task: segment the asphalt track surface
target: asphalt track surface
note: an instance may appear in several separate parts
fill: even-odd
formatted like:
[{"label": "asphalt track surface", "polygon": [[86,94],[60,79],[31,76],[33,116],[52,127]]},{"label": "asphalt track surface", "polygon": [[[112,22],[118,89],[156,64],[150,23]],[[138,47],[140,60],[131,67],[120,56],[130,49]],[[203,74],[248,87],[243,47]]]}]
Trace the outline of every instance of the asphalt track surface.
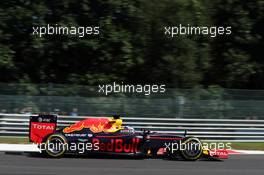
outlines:
[{"label": "asphalt track surface", "polygon": [[32,157],[24,155],[8,155],[0,152],[0,174],[9,175],[55,175],[59,174],[68,175],[76,175],[80,174],[85,175],[145,175],[164,175],[169,174],[178,175],[176,174],[183,175],[189,174],[196,175],[225,175],[229,174],[236,175],[264,175],[264,155],[232,155],[229,160],[221,161],[197,161],[193,162],[185,161],[171,161],[159,159],[117,159],[85,158],[67,158],[55,159]]}]

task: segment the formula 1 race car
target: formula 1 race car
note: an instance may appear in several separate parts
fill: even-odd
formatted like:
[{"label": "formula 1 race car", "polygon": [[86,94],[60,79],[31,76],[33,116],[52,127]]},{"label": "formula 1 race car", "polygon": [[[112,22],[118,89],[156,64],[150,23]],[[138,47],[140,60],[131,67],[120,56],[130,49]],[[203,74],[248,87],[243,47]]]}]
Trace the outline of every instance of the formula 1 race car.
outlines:
[{"label": "formula 1 race car", "polygon": [[83,155],[127,155],[136,157],[151,158],[160,156],[171,159],[178,159],[191,160],[193,161],[201,158],[216,159],[226,159],[228,155],[226,150],[211,150],[203,148],[201,141],[197,138],[191,137],[187,137],[184,135],[177,135],[160,133],[148,131],[147,130],[135,131],[132,127],[122,126],[122,120],[118,115],[111,118],[88,118],[63,128],[57,130],[57,116],[48,114],[42,115],[30,116],[30,126],[29,133],[30,141],[37,144],[43,155],[51,157],[61,157],[66,154]]}]

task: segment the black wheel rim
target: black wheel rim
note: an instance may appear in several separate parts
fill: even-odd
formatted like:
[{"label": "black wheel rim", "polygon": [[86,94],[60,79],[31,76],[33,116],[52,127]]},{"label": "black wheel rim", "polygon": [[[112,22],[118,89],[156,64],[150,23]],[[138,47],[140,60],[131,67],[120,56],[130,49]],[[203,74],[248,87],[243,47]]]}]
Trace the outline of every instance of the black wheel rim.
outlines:
[{"label": "black wheel rim", "polygon": [[57,155],[63,152],[65,148],[65,144],[64,146],[65,143],[63,139],[56,137],[52,137],[54,138],[49,139],[47,147],[47,151],[53,155]]}]

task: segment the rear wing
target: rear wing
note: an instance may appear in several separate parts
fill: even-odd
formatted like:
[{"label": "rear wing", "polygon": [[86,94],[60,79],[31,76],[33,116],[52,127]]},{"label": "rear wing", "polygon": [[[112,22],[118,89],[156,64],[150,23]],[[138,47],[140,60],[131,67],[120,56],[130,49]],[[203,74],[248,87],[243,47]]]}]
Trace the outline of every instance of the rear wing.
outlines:
[{"label": "rear wing", "polygon": [[57,115],[49,114],[40,114],[36,116],[30,116],[29,131],[29,141],[35,143],[41,143],[44,141],[45,137],[55,132],[56,131],[57,123]]}]

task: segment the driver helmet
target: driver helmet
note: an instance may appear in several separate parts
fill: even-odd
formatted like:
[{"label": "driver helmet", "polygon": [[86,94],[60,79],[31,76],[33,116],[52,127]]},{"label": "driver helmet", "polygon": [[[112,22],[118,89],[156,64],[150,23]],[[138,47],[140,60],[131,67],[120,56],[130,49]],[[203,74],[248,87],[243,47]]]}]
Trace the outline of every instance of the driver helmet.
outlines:
[{"label": "driver helmet", "polygon": [[119,115],[115,115],[113,116],[111,121],[113,121],[115,122],[111,125],[114,127],[116,127],[116,129],[121,129],[122,124],[122,120]]}]

